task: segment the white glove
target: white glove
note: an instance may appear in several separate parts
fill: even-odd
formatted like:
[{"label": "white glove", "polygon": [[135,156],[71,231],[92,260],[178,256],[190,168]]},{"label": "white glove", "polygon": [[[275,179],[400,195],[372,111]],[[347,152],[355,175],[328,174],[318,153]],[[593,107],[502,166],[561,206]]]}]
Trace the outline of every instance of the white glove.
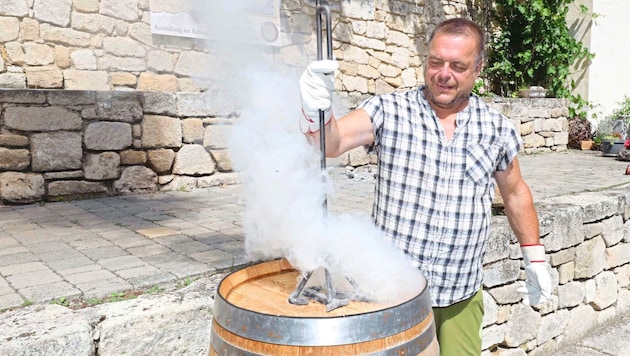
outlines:
[{"label": "white glove", "polygon": [[525,273],[527,278],[525,282],[520,281],[521,287],[516,290],[524,294],[523,301],[524,305],[534,305],[546,302],[551,297],[551,280],[549,272],[548,265],[545,260],[545,248],[541,243],[536,245],[525,245],[521,246],[521,250],[525,264]]},{"label": "white glove", "polygon": [[300,77],[299,84],[302,106],[303,115],[300,119],[300,128],[303,133],[311,133],[319,130],[319,110],[324,111],[324,124],[328,123],[332,116],[332,100],[334,88],[334,71],[338,69],[338,63],[333,60],[318,60],[310,63]]}]

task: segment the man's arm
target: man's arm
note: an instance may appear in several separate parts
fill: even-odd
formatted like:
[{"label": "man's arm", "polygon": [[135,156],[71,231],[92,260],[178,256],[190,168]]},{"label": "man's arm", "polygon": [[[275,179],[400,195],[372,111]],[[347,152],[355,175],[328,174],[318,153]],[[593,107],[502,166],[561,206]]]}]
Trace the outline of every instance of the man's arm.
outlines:
[{"label": "man's arm", "polygon": [[531,191],[523,179],[517,158],[513,159],[506,170],[495,172],[494,176],[496,180],[504,202],[506,214],[511,227],[519,241],[525,264],[525,273],[527,278],[525,282],[520,282],[521,286],[518,291],[524,294],[523,301],[526,305],[532,305],[543,303],[551,297],[551,279],[545,257],[545,247],[540,242],[539,221],[534,206]]},{"label": "man's arm", "polygon": [[539,221],[534,207],[532,194],[528,186],[521,175],[520,166],[516,157],[505,171],[496,171],[494,175],[505,206],[505,212],[511,227],[521,245],[532,245],[540,243],[539,228]]},{"label": "man's arm", "polygon": [[[361,109],[356,109],[338,120],[332,118],[329,123],[324,128],[325,135],[326,157],[336,157],[351,149],[361,146],[371,144],[374,140],[374,135],[373,126],[367,113]],[[309,137],[309,141],[318,146],[320,131],[305,133]]]}]

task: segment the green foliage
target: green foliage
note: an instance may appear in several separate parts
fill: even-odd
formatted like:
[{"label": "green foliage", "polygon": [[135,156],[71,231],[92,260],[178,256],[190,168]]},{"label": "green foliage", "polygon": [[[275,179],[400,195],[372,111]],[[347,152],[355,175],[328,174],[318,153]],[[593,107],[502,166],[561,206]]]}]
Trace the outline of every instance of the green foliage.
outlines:
[{"label": "green foliage", "polygon": [[626,95],[625,94],[622,100],[623,101],[618,102],[618,107],[613,110],[612,117],[615,118],[621,118],[626,120],[624,121],[626,121],[630,120],[630,96]]},{"label": "green foliage", "polygon": [[[493,23],[497,30],[489,41],[488,64],[485,73],[491,83],[492,91],[503,96],[510,96],[519,89],[532,86],[541,86],[549,90],[547,96],[567,98],[574,104],[574,116],[583,116],[582,109],[589,104],[579,96],[573,96],[571,92],[575,89],[576,83],[568,81],[572,65],[585,60],[590,61],[594,56],[581,42],[573,38],[566,23],[569,6],[575,0],[496,0],[496,10],[493,14]],[[588,16],[588,9],[581,5],[579,9],[584,16]]]}]

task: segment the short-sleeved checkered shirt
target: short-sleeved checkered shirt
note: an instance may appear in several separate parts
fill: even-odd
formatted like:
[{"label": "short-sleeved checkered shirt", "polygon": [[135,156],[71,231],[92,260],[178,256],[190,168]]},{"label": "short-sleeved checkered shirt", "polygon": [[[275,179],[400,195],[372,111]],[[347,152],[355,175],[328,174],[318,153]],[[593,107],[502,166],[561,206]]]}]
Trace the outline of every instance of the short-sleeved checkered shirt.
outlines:
[{"label": "short-sleeved checkered shirt", "polygon": [[377,152],[379,162],[373,209],[373,217],[376,224],[396,246],[409,255],[428,279],[433,306],[447,306],[471,297],[482,286],[482,262],[491,221],[491,207],[494,191],[493,172],[505,170],[521,148],[522,140],[510,120],[491,108],[476,96],[472,94],[466,108],[457,115],[455,131],[451,141],[447,142],[441,124],[424,96],[423,87],[403,93],[396,93],[372,97],[359,106],[371,117],[375,132],[375,142],[369,149]]}]

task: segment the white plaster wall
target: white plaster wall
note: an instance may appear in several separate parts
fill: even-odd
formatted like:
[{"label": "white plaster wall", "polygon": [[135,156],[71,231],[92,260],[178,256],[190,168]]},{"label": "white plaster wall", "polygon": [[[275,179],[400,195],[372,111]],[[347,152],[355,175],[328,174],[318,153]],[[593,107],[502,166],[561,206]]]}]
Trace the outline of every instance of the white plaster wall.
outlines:
[{"label": "white plaster wall", "polygon": [[591,102],[599,106],[595,111],[600,118],[610,114],[625,94],[630,95],[630,45],[628,41],[630,37],[630,1],[610,0],[593,0],[593,12],[600,15],[594,22],[591,37],[591,50],[596,55],[589,69],[589,76],[588,97]]}]

